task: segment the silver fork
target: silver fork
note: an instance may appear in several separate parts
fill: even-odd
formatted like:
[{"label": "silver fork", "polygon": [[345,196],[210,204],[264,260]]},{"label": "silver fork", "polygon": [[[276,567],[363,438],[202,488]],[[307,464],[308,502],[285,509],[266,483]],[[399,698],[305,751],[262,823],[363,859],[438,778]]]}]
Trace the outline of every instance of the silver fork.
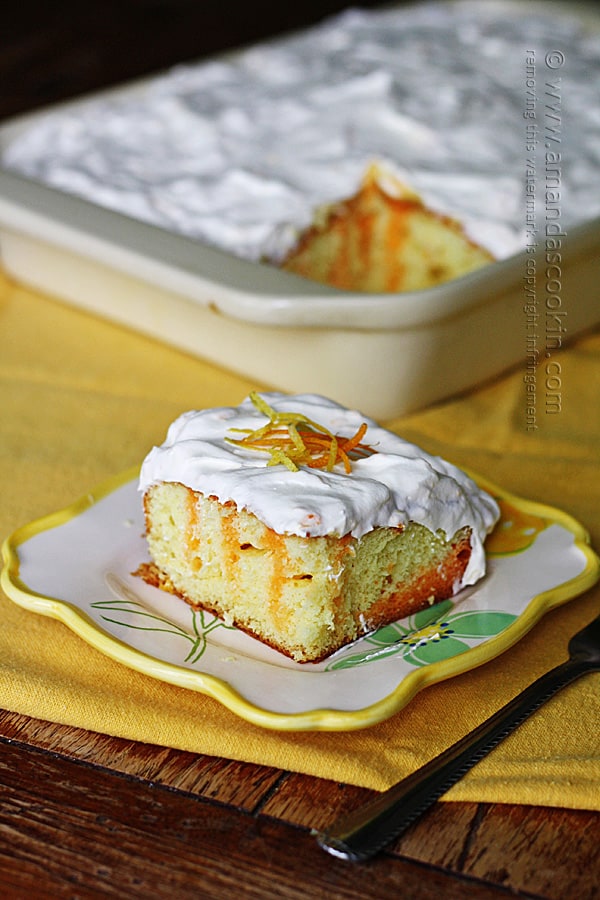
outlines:
[{"label": "silver fork", "polygon": [[322,848],[334,856],[355,861],[363,861],[375,855],[398,836],[480,760],[543,704],[561,689],[587,673],[600,670],[600,616],[571,638],[568,646],[569,659],[543,675],[470,733],[413,773],[357,810],[342,817],[324,831],[313,830],[313,834]]}]

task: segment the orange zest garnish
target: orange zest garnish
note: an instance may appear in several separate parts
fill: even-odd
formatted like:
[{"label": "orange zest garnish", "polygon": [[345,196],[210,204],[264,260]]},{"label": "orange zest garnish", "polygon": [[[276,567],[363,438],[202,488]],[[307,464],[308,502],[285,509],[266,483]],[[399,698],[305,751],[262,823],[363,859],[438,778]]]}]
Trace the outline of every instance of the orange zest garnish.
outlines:
[{"label": "orange zest garnish", "polygon": [[338,463],[342,463],[347,474],[351,473],[351,459],[368,456],[376,451],[361,442],[367,430],[367,424],[363,423],[352,437],[346,438],[333,434],[326,428],[300,413],[278,412],[270,407],[258,393],[252,391],[249,396],[255,407],[268,418],[269,422],[255,430],[233,428],[229,430],[245,434],[240,439],[224,438],[229,442],[248,449],[266,452],[270,455],[268,466],[282,464],[292,471],[297,471],[301,465],[325,470],[331,472]]}]

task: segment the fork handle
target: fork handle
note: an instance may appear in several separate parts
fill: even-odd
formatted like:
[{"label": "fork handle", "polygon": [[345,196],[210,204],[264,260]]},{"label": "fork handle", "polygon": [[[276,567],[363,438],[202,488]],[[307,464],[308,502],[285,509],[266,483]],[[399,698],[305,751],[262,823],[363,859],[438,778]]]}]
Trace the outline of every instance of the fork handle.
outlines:
[{"label": "fork handle", "polygon": [[373,856],[398,836],[479,761],[544,703],[561,689],[591,670],[589,662],[570,659],[544,674],[480,725],[426,764],[357,810],[340,818],[324,832],[312,831],[319,845],[333,856],[355,861],[362,861]]}]

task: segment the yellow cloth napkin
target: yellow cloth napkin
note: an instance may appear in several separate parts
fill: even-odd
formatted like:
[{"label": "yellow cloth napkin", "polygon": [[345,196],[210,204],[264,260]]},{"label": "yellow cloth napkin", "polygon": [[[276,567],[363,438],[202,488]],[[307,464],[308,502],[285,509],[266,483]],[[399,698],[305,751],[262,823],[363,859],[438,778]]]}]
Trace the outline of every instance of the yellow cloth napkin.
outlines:
[{"label": "yellow cloth napkin", "polygon": [[[0,595],[0,706],[27,715],[123,737],[274,766],[380,789],[398,780],[467,732],[539,675],[565,658],[568,637],[600,611],[599,587],[550,614],[511,650],[476,670],[423,690],[408,706],[386,722],[358,732],[300,733],[268,731],[243,721],[211,699],[140,675],[104,657],[58,622],[29,613]],[[170,421],[184,409],[238,402],[256,385],[175,350],[21,288],[0,274],[0,330],[3,338],[0,360],[0,536],[4,537],[21,525],[65,506],[105,478],[139,463],[151,445],[161,440]],[[538,430],[526,432],[523,371],[514,371],[468,395],[390,424],[408,438],[492,479],[512,492],[565,509],[589,530],[596,546],[600,545],[599,439],[600,333],[586,335],[561,354],[562,410],[555,415],[538,414]],[[446,794],[445,799],[523,803],[600,809],[600,675],[592,675],[561,692]]]}]

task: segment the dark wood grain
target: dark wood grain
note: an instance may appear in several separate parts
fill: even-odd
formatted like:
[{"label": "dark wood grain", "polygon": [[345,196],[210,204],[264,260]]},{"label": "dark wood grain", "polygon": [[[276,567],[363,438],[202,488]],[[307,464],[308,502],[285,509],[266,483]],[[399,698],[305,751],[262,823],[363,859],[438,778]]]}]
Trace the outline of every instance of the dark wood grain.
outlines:
[{"label": "dark wood grain", "polygon": [[147,782],[235,806],[246,811],[253,811],[282,778],[282,773],[275,769],[179,751],[149,744],[144,744],[44,722],[10,713],[0,711],[0,736],[28,747],[41,749]]},{"label": "dark wood grain", "polygon": [[423,865],[388,854],[363,867],[326,857],[306,830],[259,813],[253,814],[188,793],[136,779],[42,751],[4,740],[0,742],[0,890],[5,896],[82,897],[230,898],[235,893],[244,897],[287,897],[381,898],[412,897],[484,898],[501,896],[499,890],[476,879],[451,877],[428,867],[425,879]]},{"label": "dark wood grain", "polygon": [[[446,897],[484,897],[508,894],[559,900],[593,900],[600,895],[599,813],[494,804],[438,803],[380,858],[362,867],[332,859],[319,849],[309,833],[366,800],[372,792],[358,787],[264,767],[124,740],[4,712],[0,714],[0,893],[17,889],[24,895],[42,877],[51,896],[65,897],[76,882],[77,896],[92,896],[99,887],[115,896],[165,896],[166,886],[179,898],[199,890],[201,872],[203,897],[230,897],[225,868],[251,897],[345,897],[430,896],[441,889]],[[85,852],[86,843],[93,845],[94,853]],[[350,884],[341,884],[351,870]],[[402,881],[403,894],[394,893]]]}]

